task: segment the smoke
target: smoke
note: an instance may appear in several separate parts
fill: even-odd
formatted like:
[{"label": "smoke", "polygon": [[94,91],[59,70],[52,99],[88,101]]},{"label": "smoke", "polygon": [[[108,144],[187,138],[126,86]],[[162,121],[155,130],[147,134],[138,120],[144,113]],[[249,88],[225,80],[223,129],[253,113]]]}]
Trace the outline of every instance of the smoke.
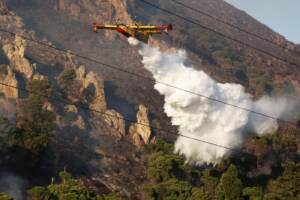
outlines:
[{"label": "smoke", "polygon": [[15,116],[15,107],[12,103],[7,100],[3,99],[0,98],[0,116],[2,116],[9,119],[10,120],[14,118]]},{"label": "smoke", "polygon": [[[252,104],[252,110],[261,113],[267,114],[272,117],[279,119],[284,119],[285,121],[292,120],[300,111],[299,98],[293,97],[274,97],[264,96]],[[269,132],[273,132],[277,130],[278,126],[277,121],[271,118],[251,113],[250,113],[248,122],[247,129],[259,135]]]},{"label": "smoke", "polygon": [[13,199],[18,200],[22,200],[23,198],[23,193],[26,184],[24,180],[23,180],[19,177],[9,173],[1,173],[0,176],[0,191],[9,194]]},{"label": "smoke", "polygon": [[[22,191],[24,191],[25,187],[25,182],[21,178],[10,173],[2,172],[0,174],[0,192],[3,192],[8,194],[16,200],[22,200]],[[14,120],[15,116],[15,108],[14,104],[5,99],[0,99],[0,116],[4,117],[10,120]]]},{"label": "smoke", "polygon": [[[202,71],[198,71],[185,65],[186,55],[185,51],[181,50],[175,50],[168,52],[162,52],[157,49],[142,43],[133,38],[129,38],[129,44],[139,47],[139,54],[143,57],[142,62],[145,68],[152,73],[155,80],[157,81],[154,87],[165,98],[164,109],[165,113],[170,117],[172,124],[178,126],[180,134],[231,148],[237,148],[242,145],[248,131],[253,131],[259,135],[276,130],[278,127],[276,120],[271,119],[257,115],[253,113],[217,102],[158,83],[167,83],[176,87],[206,96],[206,97],[220,100],[230,104],[264,113],[277,118],[284,116],[285,112],[293,109],[294,104],[285,98],[277,98],[263,97],[257,101],[253,101],[251,95],[247,94],[241,85],[230,83],[218,83]],[[185,156],[188,162],[200,165],[206,163],[219,163],[223,157],[230,154],[230,150],[193,140],[178,135],[175,145],[175,151]]]}]

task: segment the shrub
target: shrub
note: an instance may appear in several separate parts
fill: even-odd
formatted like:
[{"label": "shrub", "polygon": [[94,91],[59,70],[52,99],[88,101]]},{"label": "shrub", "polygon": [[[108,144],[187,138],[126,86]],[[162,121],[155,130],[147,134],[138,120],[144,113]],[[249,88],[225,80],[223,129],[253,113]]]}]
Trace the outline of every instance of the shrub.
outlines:
[{"label": "shrub", "polygon": [[45,187],[42,187],[38,186],[36,187],[35,187],[27,191],[28,195],[28,197],[29,195],[31,200],[49,200],[53,199],[53,197],[49,190]]},{"label": "shrub", "polygon": [[48,139],[50,134],[53,130],[54,126],[54,114],[51,112],[43,109],[43,106],[51,92],[51,86],[49,81],[45,80],[33,80],[28,84],[27,89],[33,92],[24,100],[21,106],[20,112],[18,114],[17,119],[18,129],[11,135],[10,142],[14,146],[22,148],[30,152],[34,153],[38,153],[42,151],[47,147],[48,143]]},{"label": "shrub", "polygon": [[46,79],[42,80],[33,80],[28,83],[26,89],[31,92],[29,96],[29,97],[36,96],[41,97],[43,101],[44,101],[46,97],[48,97],[51,93],[52,91],[52,87],[50,81]]},{"label": "shrub", "polygon": [[62,84],[64,86],[69,83],[69,82],[74,80],[76,77],[76,73],[74,69],[67,68],[59,75],[59,79],[58,79],[60,84]]}]

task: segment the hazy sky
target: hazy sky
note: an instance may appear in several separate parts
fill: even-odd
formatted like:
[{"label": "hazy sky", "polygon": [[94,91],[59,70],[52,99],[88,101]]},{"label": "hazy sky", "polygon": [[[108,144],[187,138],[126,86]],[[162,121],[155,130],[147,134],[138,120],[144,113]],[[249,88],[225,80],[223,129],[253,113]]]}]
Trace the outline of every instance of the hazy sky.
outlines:
[{"label": "hazy sky", "polygon": [[277,32],[284,36],[289,40],[296,43],[300,43],[300,0],[224,0],[240,9],[246,11],[250,15],[271,28]]}]

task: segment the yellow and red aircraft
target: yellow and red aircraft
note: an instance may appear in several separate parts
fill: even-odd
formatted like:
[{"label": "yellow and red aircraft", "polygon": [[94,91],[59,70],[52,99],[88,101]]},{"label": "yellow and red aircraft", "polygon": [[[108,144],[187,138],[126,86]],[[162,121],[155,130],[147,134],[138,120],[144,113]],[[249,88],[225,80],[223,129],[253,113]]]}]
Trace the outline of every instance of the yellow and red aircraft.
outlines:
[{"label": "yellow and red aircraft", "polygon": [[148,43],[149,36],[153,34],[161,34],[164,32],[168,33],[168,32],[172,30],[172,24],[159,26],[145,25],[141,25],[138,23],[133,24],[135,25],[128,25],[119,23],[112,25],[107,25],[109,24],[102,25],[97,23],[93,23],[93,31],[97,33],[99,29],[114,30],[115,30],[120,33],[127,37],[133,37],[145,43]]}]

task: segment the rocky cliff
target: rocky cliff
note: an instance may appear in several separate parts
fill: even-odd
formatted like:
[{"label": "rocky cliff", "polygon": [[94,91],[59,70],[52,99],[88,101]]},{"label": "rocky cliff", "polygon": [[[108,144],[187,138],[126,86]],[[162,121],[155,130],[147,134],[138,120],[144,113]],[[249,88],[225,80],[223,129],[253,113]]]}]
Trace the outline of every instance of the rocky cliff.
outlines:
[{"label": "rocky cliff", "polygon": [[136,118],[137,118],[137,122],[136,123],[131,125],[129,129],[129,133],[132,139],[134,144],[139,147],[141,147],[146,144],[149,144],[150,142],[153,137],[151,133],[150,123],[149,121],[148,114],[148,110],[144,105],[140,105],[139,108]]},{"label": "rocky cliff", "polygon": [[[57,172],[61,170],[66,166],[73,173],[78,176],[84,175],[88,179],[93,180],[94,184],[103,184],[112,191],[119,191],[124,196],[133,199],[138,197],[142,181],[140,177],[145,175],[144,164],[142,156],[137,156],[138,149],[133,144],[126,129],[126,124],[121,114],[114,110],[107,108],[106,95],[104,89],[104,82],[100,75],[88,69],[72,56],[59,52],[51,51],[46,47],[42,47],[34,43],[25,40],[18,36],[14,37],[8,34],[1,32],[1,72],[0,76],[3,83],[16,87],[26,88],[27,83],[34,79],[45,79],[49,80],[54,88],[54,96],[49,99],[42,108],[52,111],[55,115],[55,129],[46,154],[51,153],[51,159],[45,159],[45,163],[40,164],[43,169],[47,171],[47,175],[41,174],[32,180],[28,180],[29,184],[38,182],[48,181],[50,176],[54,176]],[[15,13],[9,11],[4,7],[0,7],[3,10],[7,10],[4,14],[0,15],[1,26],[13,30],[30,37],[35,38],[35,33],[26,30],[22,21]],[[29,94],[2,85],[0,87],[1,97],[1,101],[7,101],[18,102],[20,98],[26,97]],[[26,179],[27,174],[18,174]],[[127,174],[134,174],[128,178]],[[46,39],[43,41],[48,43]],[[14,105],[18,107],[18,103]]]},{"label": "rocky cliff", "polygon": [[[9,66],[5,65],[1,65],[1,69],[2,73],[0,76],[1,77],[1,81],[2,83],[16,87],[18,87],[18,82],[15,74]],[[10,98],[15,99],[19,97],[19,91],[13,88],[9,88],[3,85],[0,85],[0,92],[3,94],[5,98]]]}]

